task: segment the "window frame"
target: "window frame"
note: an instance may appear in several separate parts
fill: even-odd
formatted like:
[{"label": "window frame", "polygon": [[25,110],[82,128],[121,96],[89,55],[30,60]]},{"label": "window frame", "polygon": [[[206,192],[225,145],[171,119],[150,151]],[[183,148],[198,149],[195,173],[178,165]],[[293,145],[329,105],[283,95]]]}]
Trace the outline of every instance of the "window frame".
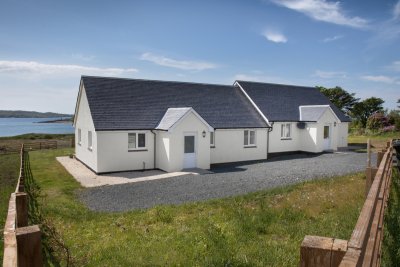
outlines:
[{"label": "window frame", "polygon": [[215,146],[215,132],[210,132],[210,147],[214,148]]},{"label": "window frame", "polygon": [[[146,132],[128,132],[128,136],[127,134],[128,139],[128,143],[127,145],[128,151],[146,151],[147,149],[147,143]],[[135,137],[135,147],[131,148],[129,145],[129,137],[130,135],[134,135]],[[139,135],[144,135],[144,146],[139,146]]]},{"label": "window frame", "polygon": [[88,150],[92,151],[93,149],[93,136],[92,131],[88,131]]},{"label": "window frame", "polygon": [[[245,148],[250,147],[256,147],[257,139],[256,130],[253,130],[247,129],[243,131],[243,145]],[[252,131],[254,134],[254,143],[251,143],[251,135]],[[247,139],[246,136],[246,131],[247,133]],[[247,140],[247,145],[246,143]]]},{"label": "window frame", "polygon": [[[288,122],[286,123],[282,123],[281,126],[281,140],[291,140],[292,138],[292,123]],[[288,130],[288,135],[287,133]]]},{"label": "window frame", "polygon": [[77,139],[78,143],[77,141],[78,145],[82,146],[81,145],[82,143],[82,132],[80,128],[78,128],[78,141]]}]

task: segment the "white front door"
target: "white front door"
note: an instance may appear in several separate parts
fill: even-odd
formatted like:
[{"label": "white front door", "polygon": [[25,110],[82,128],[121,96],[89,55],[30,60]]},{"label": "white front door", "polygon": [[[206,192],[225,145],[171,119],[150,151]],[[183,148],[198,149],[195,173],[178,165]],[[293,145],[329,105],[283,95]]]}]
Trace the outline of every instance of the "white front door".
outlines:
[{"label": "white front door", "polygon": [[193,134],[185,134],[184,137],[184,151],[183,168],[193,168],[197,167],[196,160],[197,162],[196,155],[196,136]]},{"label": "white front door", "polygon": [[323,138],[323,149],[326,150],[330,150],[331,148],[331,129],[330,125],[324,125]]}]

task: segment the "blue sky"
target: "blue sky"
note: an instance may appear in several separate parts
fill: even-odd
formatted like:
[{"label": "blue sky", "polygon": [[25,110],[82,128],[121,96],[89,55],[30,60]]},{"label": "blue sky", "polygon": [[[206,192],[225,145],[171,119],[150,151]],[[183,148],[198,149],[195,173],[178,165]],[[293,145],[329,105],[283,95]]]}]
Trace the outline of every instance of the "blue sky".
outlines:
[{"label": "blue sky", "polygon": [[400,96],[400,1],[374,0],[337,2],[325,0],[295,0],[189,1],[82,1],[0,0],[0,109],[16,109],[73,113],[81,75],[89,75],[231,84],[237,79],[311,86],[320,85],[328,87],[339,85],[361,98],[376,96],[384,98],[386,108],[395,108],[395,102]]}]

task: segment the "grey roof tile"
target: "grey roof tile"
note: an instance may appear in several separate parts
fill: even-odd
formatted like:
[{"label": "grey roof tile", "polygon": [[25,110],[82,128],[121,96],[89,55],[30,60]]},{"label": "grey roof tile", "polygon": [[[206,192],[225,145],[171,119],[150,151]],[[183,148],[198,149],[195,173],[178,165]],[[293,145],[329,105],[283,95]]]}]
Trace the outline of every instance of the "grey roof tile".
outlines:
[{"label": "grey roof tile", "polygon": [[237,81],[259,108],[269,121],[300,121],[299,106],[306,105],[329,105],[337,116],[342,122],[348,122],[351,120],[343,114],[335,105],[331,103],[327,97],[320,92],[317,88],[309,87],[263,83],[243,81]]},{"label": "grey roof tile", "polygon": [[96,130],[124,130],[147,129],[155,129],[163,117],[168,108],[191,107],[213,128],[263,128],[268,127],[262,118],[252,106],[240,90],[234,86],[162,81],[82,76],[82,82],[85,88],[94,124]]},{"label": "grey roof tile", "polygon": [[167,130],[169,129],[181,119],[185,114],[191,110],[192,109],[188,107],[184,107],[182,108],[168,108],[163,117],[156,128],[156,129],[163,130]]}]

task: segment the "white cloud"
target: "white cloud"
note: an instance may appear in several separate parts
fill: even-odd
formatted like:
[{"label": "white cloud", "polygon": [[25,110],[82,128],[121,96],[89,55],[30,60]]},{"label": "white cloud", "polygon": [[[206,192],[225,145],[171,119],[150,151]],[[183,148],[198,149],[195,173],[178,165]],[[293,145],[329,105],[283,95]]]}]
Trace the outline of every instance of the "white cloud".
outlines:
[{"label": "white cloud", "polygon": [[278,5],[300,12],[316,20],[356,28],[365,28],[368,24],[368,20],[355,16],[356,17],[351,17],[345,14],[340,5],[340,2],[329,2],[325,0],[270,0]]},{"label": "white cloud", "polygon": [[208,62],[202,61],[188,61],[171,59],[164,56],[157,55],[147,52],[148,53],[143,53],[140,58],[142,60],[148,61],[154,63],[158,65],[175,68],[183,70],[189,70],[200,71],[208,69],[214,69],[218,67],[216,64]]},{"label": "white cloud", "polygon": [[398,1],[395,5],[393,9],[393,18],[396,19],[400,19],[400,1]]},{"label": "white cloud", "polygon": [[328,37],[322,40],[324,43],[331,42],[338,40],[343,38],[345,36],[339,35],[335,35],[337,36],[329,37]]},{"label": "white cloud", "polygon": [[342,78],[347,78],[346,72],[338,71],[326,71],[316,70],[313,76],[319,77],[325,79]]},{"label": "white cloud", "polygon": [[56,64],[49,64],[41,63],[33,61],[0,61],[0,73],[20,73],[43,74],[76,74],[99,75],[119,75],[136,73],[139,70],[132,68],[107,68],[91,67],[78,65]]},{"label": "white cloud", "polygon": [[288,41],[286,37],[283,34],[276,31],[268,30],[267,30],[262,33],[262,34],[266,39],[272,42],[279,43],[286,43]]},{"label": "white cloud", "polygon": [[400,72],[400,60],[398,61],[397,61],[392,62],[392,64],[386,67],[389,70],[393,71]]},{"label": "white cloud", "polygon": [[380,82],[390,84],[397,83],[396,80],[396,78],[380,75],[372,76],[374,75],[368,75],[364,76],[361,76],[362,79],[375,82]]}]

